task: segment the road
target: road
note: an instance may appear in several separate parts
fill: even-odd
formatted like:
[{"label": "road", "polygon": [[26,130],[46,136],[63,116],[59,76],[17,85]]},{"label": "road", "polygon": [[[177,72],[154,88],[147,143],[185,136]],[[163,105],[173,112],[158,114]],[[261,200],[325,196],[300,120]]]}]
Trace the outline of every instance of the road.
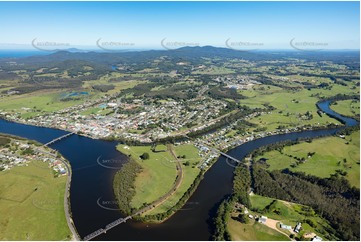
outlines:
[{"label": "road", "polygon": [[[60,159],[60,160],[66,168],[67,172],[67,179],[64,197],[64,209],[65,215],[67,222],[69,228],[72,234],[74,240],[80,241],[81,240],[77,232],[70,213],[69,202],[69,194],[70,190],[71,178],[72,174],[71,169],[67,161],[63,158]],[[38,152],[45,153],[45,154],[53,156],[54,158],[58,158],[57,157],[55,154],[39,149],[37,149]]]},{"label": "road", "polygon": [[183,169],[181,164],[177,157],[177,156],[174,151],[172,145],[167,145],[168,150],[169,150],[176,161],[177,174],[177,178],[172,188],[164,195],[157,200],[153,202],[148,206],[147,206],[145,210],[143,209],[137,212],[137,216],[138,215],[142,213],[150,211],[162,204],[165,201],[176,192],[182,182],[183,178]]}]

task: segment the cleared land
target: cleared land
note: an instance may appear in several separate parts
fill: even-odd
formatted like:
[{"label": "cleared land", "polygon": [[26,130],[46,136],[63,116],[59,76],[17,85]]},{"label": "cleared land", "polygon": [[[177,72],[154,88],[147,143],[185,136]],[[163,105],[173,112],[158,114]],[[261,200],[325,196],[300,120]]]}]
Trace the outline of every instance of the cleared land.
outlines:
[{"label": "cleared land", "polygon": [[[257,195],[252,195],[250,198],[252,206],[252,210],[248,210],[248,215],[250,214],[254,216],[265,216],[268,218],[266,224],[262,224],[252,219],[248,219],[248,223],[242,223],[233,218],[238,216],[239,212],[233,212],[232,215],[228,222],[227,227],[231,235],[232,240],[250,240],[255,241],[264,240],[268,241],[283,240],[281,241],[289,240],[291,234],[299,239],[308,234],[316,234],[325,239],[338,239],[331,237],[327,231],[333,230],[328,223],[328,222],[315,213],[312,208],[298,204],[288,202],[274,199]],[[298,222],[302,222],[302,228],[301,232],[297,234],[292,231],[280,228],[280,223],[291,226],[293,229]]]},{"label": "cleared land", "polygon": [[62,95],[67,92],[51,91],[42,91],[40,92],[34,92],[34,93],[8,97],[1,99],[0,106],[0,110],[2,110],[20,113],[23,118],[27,118],[43,113],[51,112],[59,110],[79,104],[85,101],[83,98],[78,100],[62,101],[61,100]]},{"label": "cleared land", "polygon": [[250,224],[244,224],[232,219],[230,219],[227,225],[233,241],[289,241],[290,239],[286,236],[277,231],[270,228],[253,220],[248,223]]},{"label": "cleared land", "polygon": [[[119,77],[119,75],[107,75],[97,79],[99,80],[88,81],[84,83],[83,87],[77,88],[77,90],[64,89],[50,90],[43,90],[25,94],[9,96],[0,98],[0,110],[3,110],[7,112],[20,113],[21,118],[30,118],[37,115],[56,111],[81,104],[88,100],[92,100],[103,97],[105,94],[110,95],[125,89],[131,88],[142,82],[134,80],[128,81],[109,82],[110,77],[111,78]],[[115,88],[106,92],[101,92],[93,89],[93,86],[104,84],[113,84]],[[109,110],[102,110],[94,108],[87,109],[89,110],[84,110],[82,114],[86,115],[93,114],[106,114]],[[75,98],[67,100],[62,100],[63,97],[72,92],[87,92],[89,95],[78,96]]]},{"label": "cleared land", "polygon": [[69,240],[72,236],[67,224],[64,212],[64,196],[66,181],[66,176],[55,178],[52,171],[47,164],[39,161],[34,161],[25,166],[15,167],[8,171],[0,172],[0,240]]},{"label": "cleared land", "polygon": [[[163,203],[157,207],[146,214],[155,214],[164,212],[175,205],[178,201],[188,189],[194,181],[200,171],[200,170],[194,166],[200,161],[200,157],[198,155],[198,149],[192,145],[185,145],[175,146],[174,149],[176,155],[180,157],[179,160],[182,164],[183,172],[183,178],[181,183],[176,192]],[[186,163],[189,162],[189,166],[188,163]]]},{"label": "cleared land", "polygon": [[360,114],[360,103],[359,101],[351,100],[341,100],[343,101],[338,101],[331,105],[330,107],[336,112],[345,116],[351,116],[349,117],[359,116]]},{"label": "cleared land", "polygon": [[[273,151],[265,153],[263,156],[256,157],[255,160],[262,158],[266,158],[269,165],[268,170],[279,170],[287,168],[293,171],[303,172],[320,177],[328,177],[336,172],[336,170],[341,170],[347,172],[346,178],[349,180],[351,185],[358,187],[360,187],[360,167],[359,163],[360,159],[360,131],[352,133],[350,136],[346,136],[345,139],[335,136],[322,138],[313,140],[311,143],[303,142],[299,144],[285,147],[282,151]],[[297,162],[297,158],[305,158],[305,162]],[[310,158],[308,154],[315,152]]]},{"label": "cleared land", "polygon": [[[300,237],[308,233],[315,233],[319,236],[325,238],[325,235],[329,235],[328,231],[332,229],[328,222],[317,214],[315,212],[312,208],[303,205],[279,200],[261,196],[257,195],[251,195],[250,198],[252,206],[252,210],[251,214],[255,214],[262,215],[277,221],[281,222],[286,225],[292,226],[293,229],[298,222],[302,222],[302,229],[300,233],[295,236]],[[292,233],[285,229],[281,229],[277,222],[277,230],[281,231],[289,235]],[[336,239],[334,238],[327,238],[330,239]]]},{"label": "cleared land", "polygon": [[[118,145],[117,148],[122,153],[129,155],[141,165],[143,169],[142,171],[137,177],[135,181],[135,187],[136,193],[131,202],[131,206],[135,208],[139,208],[145,203],[149,204],[155,201],[169,191],[170,191],[176,179],[176,162],[174,158],[164,145],[158,145],[153,153],[150,146],[134,146]],[[183,145],[175,147],[175,151],[178,157],[185,155],[185,158],[179,158],[182,163],[189,161],[189,165],[182,164],[183,170],[183,178],[181,183],[176,192],[163,203],[154,209],[148,212],[148,214],[155,214],[167,211],[172,206],[177,202],[193,182],[199,172],[198,168],[192,166],[199,158],[195,147],[191,145]],[[149,153],[149,159],[143,160],[139,157],[144,153]]]},{"label": "cleared land", "polygon": [[[297,91],[289,91],[275,86],[257,85],[249,90],[238,91],[248,98],[240,101],[241,105],[246,105],[252,108],[261,107],[265,104],[271,105],[277,109],[268,114],[263,115],[259,117],[255,117],[250,120],[251,122],[259,125],[259,127],[265,127],[269,131],[274,130],[281,126],[289,127],[303,125],[335,123],[340,123],[324,114],[321,118],[317,113],[317,108],[315,104],[319,101],[319,97],[330,97],[335,95],[335,93],[344,93],[342,94],[354,93],[350,88],[353,83],[349,83],[349,86],[345,86],[333,84],[331,89],[312,89],[310,90],[304,89]],[[313,117],[308,117],[305,115],[308,111]]]}]

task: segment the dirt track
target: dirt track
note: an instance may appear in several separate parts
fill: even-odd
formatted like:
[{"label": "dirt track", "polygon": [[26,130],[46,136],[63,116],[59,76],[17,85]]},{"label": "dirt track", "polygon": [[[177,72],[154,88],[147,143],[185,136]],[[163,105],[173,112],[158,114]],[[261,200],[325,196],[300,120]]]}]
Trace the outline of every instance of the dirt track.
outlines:
[{"label": "dirt track", "polygon": [[[280,221],[268,218],[266,221],[265,225],[268,227],[277,231],[280,233],[284,234],[284,235],[288,237],[290,236],[286,233],[278,229],[277,224],[278,223],[280,223]],[[295,232],[291,231],[289,232],[293,233]]]}]

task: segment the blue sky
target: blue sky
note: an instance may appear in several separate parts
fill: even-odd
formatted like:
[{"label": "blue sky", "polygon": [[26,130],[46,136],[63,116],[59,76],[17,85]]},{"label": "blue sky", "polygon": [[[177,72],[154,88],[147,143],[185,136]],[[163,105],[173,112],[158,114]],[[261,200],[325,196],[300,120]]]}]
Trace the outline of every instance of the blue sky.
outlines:
[{"label": "blue sky", "polygon": [[60,45],[67,44],[73,47],[97,48],[96,41],[101,39],[99,43],[105,46],[110,42],[115,43],[122,48],[161,48],[161,40],[165,38],[167,43],[210,45],[226,47],[225,43],[228,38],[230,42],[250,43],[264,49],[290,49],[290,40],[322,43],[326,49],[359,49],[360,24],[359,2],[0,2],[0,48],[16,48],[31,47],[31,42],[36,38],[37,45],[41,42],[54,42]]}]

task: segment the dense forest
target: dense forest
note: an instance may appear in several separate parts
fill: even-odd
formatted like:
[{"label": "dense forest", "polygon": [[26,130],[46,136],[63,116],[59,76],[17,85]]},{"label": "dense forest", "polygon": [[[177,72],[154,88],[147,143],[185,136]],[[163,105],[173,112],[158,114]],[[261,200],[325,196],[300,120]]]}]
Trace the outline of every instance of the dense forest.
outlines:
[{"label": "dense forest", "polygon": [[212,240],[217,241],[230,241],[231,239],[230,233],[227,229],[227,222],[230,217],[230,214],[233,208],[234,202],[234,198],[232,197],[229,199],[224,199],[220,204],[217,211],[216,215],[213,220],[214,224],[214,229],[212,237]]},{"label": "dense forest", "polygon": [[130,205],[131,201],[135,194],[135,189],[134,184],[137,174],[141,172],[142,168],[136,161],[130,160],[128,163],[124,164],[122,168],[116,173],[114,178],[113,185],[114,193],[116,197],[119,207],[121,211],[127,214],[131,214],[134,212]]},{"label": "dense forest", "polygon": [[[213,221],[214,229],[212,238],[215,240],[230,240],[226,225],[235,202],[239,202],[247,207],[252,208],[249,198],[250,187],[252,186],[255,193],[264,196],[310,206],[319,215],[329,221],[332,227],[324,228],[325,231],[319,231],[323,234],[329,234],[331,238],[337,237],[343,240],[359,240],[360,236],[360,190],[355,187],[351,187],[350,183],[344,178],[336,173],[328,178],[322,178],[299,172],[292,172],[288,169],[272,171],[266,171],[267,163],[261,160],[253,162],[249,168],[244,161],[234,170],[233,188],[233,192],[231,196],[223,201],[220,205]],[[273,144],[262,147],[252,152],[252,156],[257,156],[261,155],[265,152],[273,150],[281,150],[286,146],[297,144],[300,140],[288,141]],[[349,133],[359,128],[357,127],[351,127],[343,130],[342,133]],[[309,139],[305,139],[306,142],[313,142]]]},{"label": "dense forest", "polygon": [[[301,173],[293,173],[287,169],[280,171],[266,171],[261,166],[256,164],[253,168],[253,176],[255,193],[265,196],[307,205],[311,207],[321,216],[327,219],[335,230],[337,236],[343,240],[359,240],[360,236],[360,193],[359,189],[350,186],[349,182],[342,177],[336,176],[332,176],[329,178],[321,178]],[[326,231],[331,233],[334,231]]]},{"label": "dense forest", "polygon": [[218,207],[217,212],[213,220],[212,240],[219,241],[230,241],[231,239],[230,233],[227,229],[227,223],[230,218],[233,209],[236,202],[240,203],[246,206],[246,207],[250,207],[251,205],[249,197],[249,192],[251,184],[251,178],[249,169],[245,164],[241,164],[236,167],[234,172],[233,185],[233,191],[231,195],[223,200]]}]

